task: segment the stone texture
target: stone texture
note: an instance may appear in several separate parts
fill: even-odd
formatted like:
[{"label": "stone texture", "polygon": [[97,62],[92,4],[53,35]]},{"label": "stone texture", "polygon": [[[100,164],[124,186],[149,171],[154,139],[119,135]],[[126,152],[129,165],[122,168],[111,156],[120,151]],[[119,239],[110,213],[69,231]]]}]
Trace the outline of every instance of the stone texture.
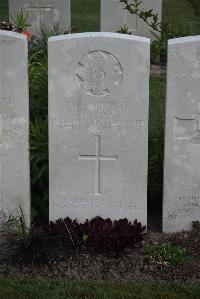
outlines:
[{"label": "stone texture", "polygon": [[83,222],[86,218],[90,219],[98,215],[117,219],[126,217],[131,220],[137,219],[146,225],[147,220],[147,174],[148,118],[149,67],[150,43],[149,39],[113,33],[86,33],[50,38],[49,45],[49,156],[50,178],[50,221],[69,216]]},{"label": "stone texture", "polygon": [[[140,19],[135,15],[130,14],[128,11],[123,9],[124,4],[119,2],[119,0],[101,0],[101,31],[115,32],[120,30],[118,29],[126,24],[128,27],[130,32],[135,35],[148,37],[154,40],[155,36],[149,31],[150,27],[144,23],[145,22]],[[152,9],[157,12],[159,17],[159,22],[162,18],[162,0],[143,0],[141,7],[145,9]],[[155,33],[158,34],[160,33]]]},{"label": "stone texture", "polygon": [[190,229],[193,221],[199,221],[200,217],[200,169],[199,165],[200,157],[200,68],[200,36],[175,39],[169,41],[168,58],[167,90],[166,123],[165,150],[164,191],[163,216],[163,230],[166,232],[173,232]]},{"label": "stone texture", "polygon": [[70,17],[71,19],[70,12],[70,0],[9,0],[9,11],[10,15],[15,16],[17,12],[18,12],[22,9],[25,14],[29,14],[28,22],[32,25],[29,30],[34,34],[39,34],[41,28],[45,28],[51,30],[54,26],[58,26],[62,29],[69,29],[71,22]]},{"label": "stone texture", "polygon": [[30,186],[29,163],[28,137],[29,125],[29,111],[28,107],[29,103],[28,88],[28,48],[26,39],[20,34],[13,33],[0,30],[0,111],[0,226],[7,220],[9,216],[16,216],[20,215],[19,210],[21,206],[28,225],[30,224]]}]

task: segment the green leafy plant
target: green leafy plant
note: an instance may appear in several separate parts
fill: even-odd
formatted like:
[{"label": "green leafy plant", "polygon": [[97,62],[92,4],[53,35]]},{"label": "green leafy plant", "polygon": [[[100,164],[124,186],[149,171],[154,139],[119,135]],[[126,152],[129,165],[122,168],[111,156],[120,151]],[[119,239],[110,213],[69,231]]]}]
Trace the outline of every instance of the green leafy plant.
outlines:
[{"label": "green leafy plant", "polygon": [[120,29],[116,32],[119,33],[131,35],[131,32],[130,32],[128,27],[125,23],[125,25],[120,27]]},{"label": "green leafy plant", "polygon": [[145,254],[148,256],[155,262],[162,265],[167,266],[171,265],[175,267],[180,265],[186,262],[189,258],[187,253],[185,249],[180,246],[176,245],[172,245],[171,243],[164,243],[160,245],[158,244],[147,245],[145,249]]},{"label": "green leafy plant", "polygon": [[16,15],[14,16],[11,15],[11,19],[13,23],[17,30],[21,30],[20,31],[29,27],[31,27],[31,24],[28,23],[28,15],[30,14],[24,14],[23,10],[21,8],[21,11],[16,13]]},{"label": "green leafy plant", "polygon": [[128,11],[129,13],[134,14],[135,14],[142,20],[150,27],[150,31],[155,38],[151,45],[151,58],[152,62],[157,62],[155,61],[159,58],[157,57],[161,58],[161,61],[165,63],[167,58],[167,43],[170,38],[178,37],[182,35],[186,35],[188,33],[182,34],[177,30],[176,29],[174,25],[170,24],[165,24],[159,21],[158,13],[154,12],[152,9],[146,10],[142,8],[141,7],[141,3],[142,5],[143,1],[137,0],[120,0],[120,2],[124,4],[124,9]]},{"label": "green leafy plant", "polygon": [[29,228],[27,228],[25,219],[23,211],[21,207],[20,208],[20,216],[18,217],[14,217],[10,216],[7,224],[9,224],[7,225],[13,228],[11,229],[16,229],[19,235],[22,239],[25,246],[29,246],[28,245],[30,238],[30,232]]},{"label": "green leafy plant", "polygon": [[29,59],[29,75],[30,97],[30,111],[31,121],[35,121],[35,119],[44,119],[47,117],[48,113],[48,63],[47,58],[41,57],[40,52],[36,53],[34,53]]},{"label": "green leafy plant", "polygon": [[33,201],[32,212],[33,218],[39,214],[43,218],[48,219],[48,122],[47,118],[45,119],[39,119],[34,121],[30,123],[30,151],[31,173],[31,182],[33,197]]}]

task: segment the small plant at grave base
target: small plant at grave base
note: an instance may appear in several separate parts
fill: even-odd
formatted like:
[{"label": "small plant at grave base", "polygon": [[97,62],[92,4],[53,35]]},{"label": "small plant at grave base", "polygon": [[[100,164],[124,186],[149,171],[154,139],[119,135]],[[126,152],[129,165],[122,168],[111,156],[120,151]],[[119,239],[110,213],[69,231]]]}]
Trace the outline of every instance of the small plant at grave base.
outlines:
[{"label": "small plant at grave base", "polygon": [[15,32],[21,33],[26,36],[29,41],[31,40],[31,35],[29,31],[26,29],[32,25],[28,23],[28,13],[26,14],[24,14],[22,10],[19,12],[17,12],[15,16],[11,16],[11,19],[15,27]]},{"label": "small plant at grave base", "polygon": [[64,219],[58,219],[55,223],[51,222],[49,226],[49,234],[53,236],[59,240],[65,239],[65,236],[69,236],[76,252],[83,245],[89,251],[97,253],[114,254],[118,254],[123,251],[127,248],[132,248],[143,240],[144,230],[145,232],[146,227],[141,225],[136,219],[133,224],[126,219],[122,219],[113,221],[110,219],[104,219],[98,216],[90,221],[87,220],[83,223],[78,223],[77,220],[72,220],[68,217]]},{"label": "small plant at grave base", "polygon": [[7,225],[11,227],[12,229],[16,229],[19,235],[22,239],[25,246],[29,246],[28,245],[30,238],[30,230],[27,228],[24,215],[21,206],[20,208],[20,216],[18,217],[9,217],[9,219],[7,223]]},{"label": "small plant at grave base", "polygon": [[126,34],[131,35],[131,31],[130,33],[128,26],[126,24],[123,26],[121,26],[117,32],[118,33]]},{"label": "small plant at grave base", "polygon": [[164,243],[160,245],[158,244],[147,245],[145,248],[145,254],[154,262],[161,265],[166,266],[171,266],[169,265],[176,267],[183,264],[189,260],[190,258],[187,253],[185,248],[181,248],[183,247],[177,245],[173,245],[170,243]]}]

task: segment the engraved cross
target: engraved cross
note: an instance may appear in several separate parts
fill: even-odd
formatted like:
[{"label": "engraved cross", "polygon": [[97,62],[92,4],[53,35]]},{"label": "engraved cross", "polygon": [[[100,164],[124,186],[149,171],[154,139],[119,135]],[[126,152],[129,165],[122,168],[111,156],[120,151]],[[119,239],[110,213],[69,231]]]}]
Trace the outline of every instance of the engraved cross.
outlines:
[{"label": "engraved cross", "polygon": [[52,5],[42,6],[41,4],[41,0],[39,0],[39,4],[35,6],[26,7],[27,10],[30,11],[36,11],[38,12],[39,22],[39,26],[41,26],[41,21],[42,17],[41,16],[44,10],[45,11],[49,11],[53,9],[53,6]]},{"label": "engraved cross", "polygon": [[100,195],[101,193],[100,186],[101,186],[100,182],[101,174],[101,161],[115,161],[117,160],[117,156],[109,156],[101,155],[100,140],[100,136],[97,135],[95,136],[96,140],[96,154],[94,155],[79,155],[79,160],[95,161],[96,165],[95,176],[95,195]]}]

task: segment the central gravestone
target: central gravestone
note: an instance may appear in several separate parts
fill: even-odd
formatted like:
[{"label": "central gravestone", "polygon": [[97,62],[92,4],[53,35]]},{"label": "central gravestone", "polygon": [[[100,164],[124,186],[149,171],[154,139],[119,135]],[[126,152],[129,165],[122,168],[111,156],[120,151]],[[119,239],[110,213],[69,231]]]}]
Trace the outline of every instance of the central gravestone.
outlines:
[{"label": "central gravestone", "polygon": [[70,0],[9,0],[9,12],[12,17],[15,17],[17,13],[18,13],[22,10],[25,16],[28,14],[28,21],[31,25],[30,30],[33,34],[39,34],[40,30],[44,28],[44,29],[51,30],[57,25],[60,29],[69,29],[71,23],[70,18]]},{"label": "central gravestone", "polygon": [[54,220],[68,216],[82,221],[98,216],[117,219],[126,217],[131,220],[137,219],[146,225],[147,220],[147,157],[148,135],[148,93],[149,71],[149,53],[150,43],[148,39],[112,33],[90,33],[50,38],[49,45],[49,156],[50,178],[50,220]]}]

